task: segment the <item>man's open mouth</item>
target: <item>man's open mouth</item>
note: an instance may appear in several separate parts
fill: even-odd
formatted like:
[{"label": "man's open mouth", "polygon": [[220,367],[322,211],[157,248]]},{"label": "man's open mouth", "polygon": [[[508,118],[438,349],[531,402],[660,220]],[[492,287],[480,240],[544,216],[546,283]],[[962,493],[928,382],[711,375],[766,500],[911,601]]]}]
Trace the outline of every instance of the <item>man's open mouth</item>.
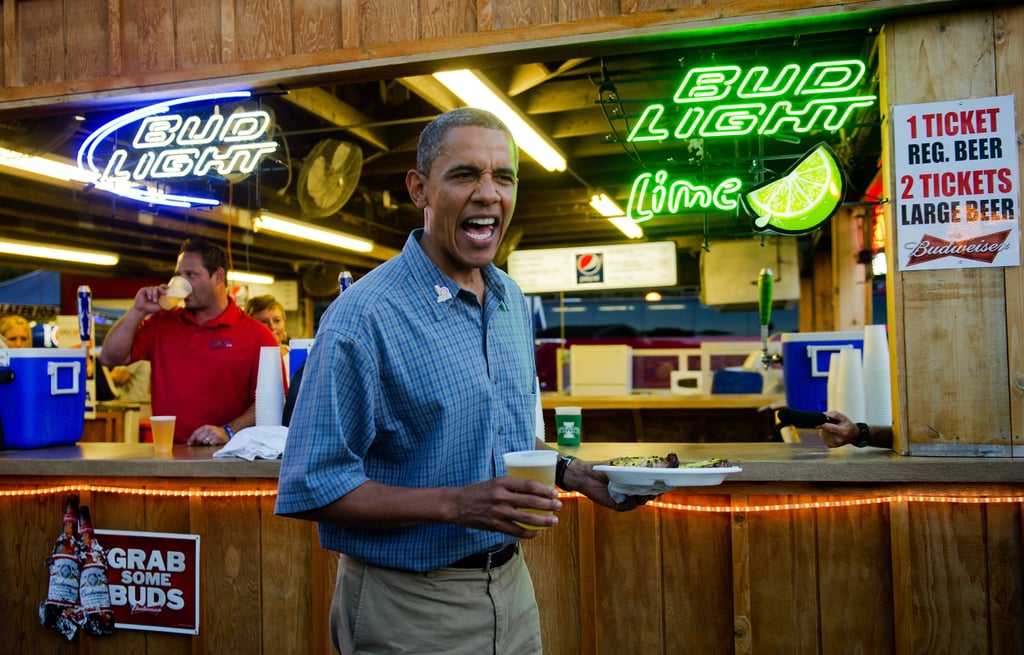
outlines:
[{"label": "man's open mouth", "polygon": [[473,240],[484,241],[490,239],[494,234],[497,224],[497,219],[493,217],[478,217],[468,219],[462,223],[462,228],[465,234]]}]

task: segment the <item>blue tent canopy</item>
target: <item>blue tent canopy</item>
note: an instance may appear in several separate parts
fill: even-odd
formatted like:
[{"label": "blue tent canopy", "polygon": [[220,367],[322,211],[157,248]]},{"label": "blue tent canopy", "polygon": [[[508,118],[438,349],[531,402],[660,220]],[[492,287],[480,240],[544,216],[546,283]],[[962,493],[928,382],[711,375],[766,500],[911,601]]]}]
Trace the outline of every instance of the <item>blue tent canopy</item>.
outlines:
[{"label": "blue tent canopy", "polygon": [[46,270],[38,270],[0,283],[0,315],[9,314],[19,314],[30,320],[49,320],[57,314],[60,304],[60,273]]},{"label": "blue tent canopy", "polygon": [[0,303],[7,304],[39,305],[60,306],[60,273],[46,270],[38,270],[4,282],[0,282]]}]

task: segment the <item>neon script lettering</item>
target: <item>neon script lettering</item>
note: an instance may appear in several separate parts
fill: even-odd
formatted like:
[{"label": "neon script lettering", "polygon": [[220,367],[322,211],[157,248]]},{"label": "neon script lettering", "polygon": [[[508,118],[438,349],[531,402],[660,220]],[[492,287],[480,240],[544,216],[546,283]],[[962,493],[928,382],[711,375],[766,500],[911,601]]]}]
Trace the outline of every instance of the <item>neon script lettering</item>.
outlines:
[{"label": "neon script lettering", "polygon": [[668,172],[661,170],[654,173],[644,173],[636,178],[632,186],[626,213],[627,218],[638,223],[646,221],[660,214],[675,214],[683,212],[712,210],[729,211],[736,209],[738,201],[738,194],[743,185],[741,179],[734,177],[725,179],[712,188],[706,185],[696,184],[684,179],[670,179]]},{"label": "neon script lettering", "polygon": [[276,142],[259,140],[270,130],[270,115],[263,111],[239,112],[227,117],[215,113],[204,120],[197,116],[184,117],[176,114],[143,119],[131,145],[137,154],[133,161],[131,151],[125,148],[114,149],[101,179],[162,180],[207,175],[212,171],[221,175],[253,172],[264,155],[274,152],[277,148]]},{"label": "neon script lettering", "polygon": [[680,140],[692,138],[734,137],[753,133],[769,135],[784,131],[807,133],[818,129],[835,130],[841,128],[857,109],[872,106],[878,98],[873,95],[857,95],[853,92],[866,74],[866,65],[858,60],[838,60],[813,63],[805,68],[798,64],[789,64],[774,73],[766,66],[755,66],[747,70],[735,65],[693,68],[689,70],[674,94],[676,120],[674,125],[665,123],[666,105],[659,103],[647,105],[627,138],[628,142],[663,141],[672,138]]},{"label": "neon script lettering", "polygon": [[[124,196],[151,203],[186,207],[195,204],[215,205],[220,203],[212,198],[168,194],[147,184],[207,176],[213,173],[222,175],[253,173],[263,157],[276,151],[279,145],[268,137],[272,129],[272,116],[264,110],[236,111],[228,115],[212,110],[175,113],[171,108],[186,105],[208,105],[216,101],[248,98],[251,94],[246,91],[187,97],[148,106],[108,122],[89,136],[78,151],[79,168],[98,174],[97,185]],[[116,138],[117,132],[136,125],[129,147],[122,147]],[[111,145],[105,150],[100,146],[108,140]]]}]

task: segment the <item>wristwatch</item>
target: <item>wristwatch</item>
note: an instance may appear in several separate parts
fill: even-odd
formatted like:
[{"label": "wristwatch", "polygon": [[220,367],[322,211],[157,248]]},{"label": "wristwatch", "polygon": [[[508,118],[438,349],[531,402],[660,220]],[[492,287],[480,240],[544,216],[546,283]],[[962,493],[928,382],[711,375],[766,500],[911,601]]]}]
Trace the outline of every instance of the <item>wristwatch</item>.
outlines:
[{"label": "wristwatch", "polygon": [[870,445],[869,428],[866,423],[856,423],[859,430],[859,434],[857,438],[853,443],[854,446],[858,448],[862,448]]},{"label": "wristwatch", "polygon": [[555,478],[557,487],[565,489],[565,483],[564,478],[568,467],[576,458],[572,456],[560,456],[556,466],[556,473]]}]

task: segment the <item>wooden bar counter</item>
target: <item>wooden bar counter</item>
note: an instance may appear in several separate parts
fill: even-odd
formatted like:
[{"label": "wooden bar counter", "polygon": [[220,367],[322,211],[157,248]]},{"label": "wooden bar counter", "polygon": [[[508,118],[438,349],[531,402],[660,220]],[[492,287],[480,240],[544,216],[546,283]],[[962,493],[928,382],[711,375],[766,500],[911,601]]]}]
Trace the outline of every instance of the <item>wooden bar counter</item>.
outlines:
[{"label": "wooden bar counter", "polygon": [[[828,450],[810,436],[800,443],[586,443],[572,452],[588,460],[676,452],[684,460],[723,455],[744,469],[718,486],[676,489],[633,513],[615,513],[568,493],[558,527],[525,544],[541,610],[545,654],[609,653],[1007,653],[1024,651],[1024,597],[1021,505],[1024,500],[1024,467],[1012,459],[909,458],[873,448]],[[0,575],[8,592],[0,596],[0,653],[331,653],[326,626],[337,556],[318,547],[314,525],[273,515],[279,461],[212,459],[213,448],[177,447],[167,459],[156,459],[149,444],[83,443],[73,446],[0,453]],[[46,557],[59,530],[63,495],[77,490],[100,529],[185,533],[201,535],[200,632],[197,636],[121,630],[109,637],[78,636],[71,642],[39,624],[35,609],[47,593]]]}]

